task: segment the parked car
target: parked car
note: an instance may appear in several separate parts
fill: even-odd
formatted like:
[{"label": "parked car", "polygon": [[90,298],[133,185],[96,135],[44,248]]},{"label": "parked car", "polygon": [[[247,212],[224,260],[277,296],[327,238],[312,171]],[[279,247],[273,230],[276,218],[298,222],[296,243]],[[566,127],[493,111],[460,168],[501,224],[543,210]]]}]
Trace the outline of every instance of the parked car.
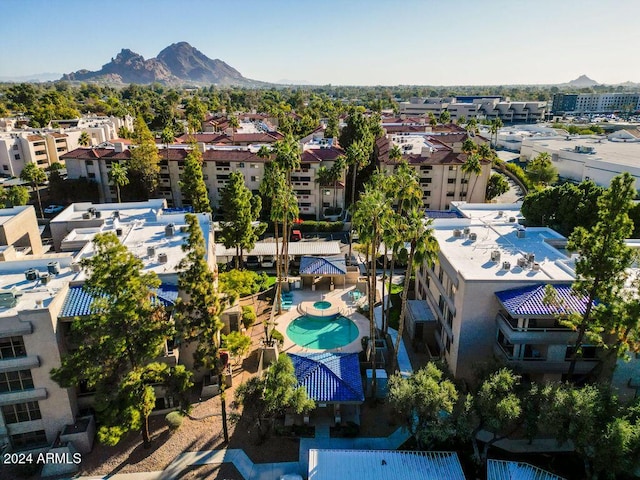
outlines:
[{"label": "parked car", "polygon": [[57,213],[63,210],[64,210],[65,207],[60,205],[50,205],[44,209],[44,213],[47,214],[52,214]]},{"label": "parked car", "polygon": [[292,230],[291,233],[291,241],[301,241],[302,239],[302,234],[300,230]]},{"label": "parked car", "polygon": [[275,264],[275,260],[274,256],[272,256],[266,255],[268,256],[263,256],[262,260],[259,265],[263,268],[273,268]]},{"label": "parked car", "polygon": [[260,262],[258,256],[253,255],[249,255],[251,256],[248,256],[246,262],[245,261],[245,266],[249,268],[256,268],[260,266]]}]

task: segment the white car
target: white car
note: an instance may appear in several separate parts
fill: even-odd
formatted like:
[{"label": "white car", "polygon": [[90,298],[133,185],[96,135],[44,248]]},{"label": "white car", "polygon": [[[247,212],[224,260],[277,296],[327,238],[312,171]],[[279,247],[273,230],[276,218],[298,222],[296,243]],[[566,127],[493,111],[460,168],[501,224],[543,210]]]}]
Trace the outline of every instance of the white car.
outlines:
[{"label": "white car", "polygon": [[50,214],[57,213],[63,210],[64,210],[65,207],[60,205],[50,205],[44,209],[44,213],[46,214]]},{"label": "white car", "polygon": [[275,264],[275,258],[272,256],[263,256],[260,265],[263,268],[273,268]]}]

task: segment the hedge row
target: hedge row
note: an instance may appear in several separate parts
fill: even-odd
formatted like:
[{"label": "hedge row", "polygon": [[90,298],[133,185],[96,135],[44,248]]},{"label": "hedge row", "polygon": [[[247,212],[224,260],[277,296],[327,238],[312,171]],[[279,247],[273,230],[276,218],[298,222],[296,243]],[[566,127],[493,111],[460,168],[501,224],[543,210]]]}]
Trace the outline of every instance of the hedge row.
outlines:
[{"label": "hedge row", "polygon": [[291,229],[296,229],[302,232],[338,232],[342,231],[344,226],[344,222],[336,221],[338,222],[316,221],[311,220],[307,221],[303,221],[302,223],[293,225]]}]

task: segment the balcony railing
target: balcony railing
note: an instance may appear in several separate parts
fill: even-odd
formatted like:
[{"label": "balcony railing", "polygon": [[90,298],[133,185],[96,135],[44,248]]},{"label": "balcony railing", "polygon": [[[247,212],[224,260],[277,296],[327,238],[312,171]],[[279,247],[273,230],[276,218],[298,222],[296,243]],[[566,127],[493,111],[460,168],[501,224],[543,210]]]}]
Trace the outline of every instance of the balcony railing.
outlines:
[{"label": "balcony railing", "polygon": [[506,316],[499,312],[496,317],[496,320],[509,327],[512,331],[523,332],[572,332],[572,330],[566,327],[559,326],[557,321],[553,327],[518,327],[516,319],[506,317]]}]

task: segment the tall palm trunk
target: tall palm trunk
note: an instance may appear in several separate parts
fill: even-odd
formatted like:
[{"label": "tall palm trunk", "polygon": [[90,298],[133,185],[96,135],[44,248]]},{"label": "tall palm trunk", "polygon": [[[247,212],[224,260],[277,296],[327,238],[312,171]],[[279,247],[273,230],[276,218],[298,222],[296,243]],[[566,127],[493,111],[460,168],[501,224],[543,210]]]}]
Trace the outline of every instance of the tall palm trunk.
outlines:
[{"label": "tall palm trunk", "polygon": [[377,386],[376,363],[376,327],[374,311],[374,307],[376,300],[377,283],[376,272],[376,258],[378,241],[377,240],[377,234],[375,230],[371,247],[371,268],[370,277],[369,300],[370,333],[370,337],[372,344],[371,350],[372,354],[371,362],[372,374],[372,398],[376,397]]},{"label": "tall palm trunk", "polygon": [[[351,196],[352,196],[350,208],[352,212],[352,217],[353,217],[355,198],[355,185],[356,171],[357,167],[354,163],[353,168],[352,189]],[[352,237],[350,231],[349,241],[348,262],[349,266],[351,264],[352,250]]]},{"label": "tall palm trunk", "polygon": [[37,183],[34,182],[34,187],[36,194],[39,207],[40,213],[41,218],[44,218],[44,216],[41,199],[39,189]]},{"label": "tall palm trunk", "polygon": [[394,366],[393,371],[398,365],[398,355],[400,343],[402,339],[404,327],[410,279],[413,269],[413,263],[416,246],[416,241],[411,241],[411,249],[406,270],[401,303],[401,309],[399,319],[398,334],[394,348]]},{"label": "tall palm trunk", "polygon": [[278,247],[278,222],[274,220],[275,242],[276,252],[275,256],[276,262],[276,280],[277,278],[276,287],[276,292],[277,312],[279,316],[282,312],[282,307],[281,296],[282,290],[281,285],[282,279],[281,274],[282,270],[281,265],[281,256]]},{"label": "tall palm trunk", "polygon": [[[385,246],[383,262],[382,287],[382,308],[381,312],[382,320],[382,330],[386,336],[388,319],[386,315],[385,294],[385,290],[387,274],[387,268],[388,260],[387,262],[388,247],[385,241]],[[389,295],[391,288],[389,284]],[[390,301],[388,297],[387,302]]]}]

